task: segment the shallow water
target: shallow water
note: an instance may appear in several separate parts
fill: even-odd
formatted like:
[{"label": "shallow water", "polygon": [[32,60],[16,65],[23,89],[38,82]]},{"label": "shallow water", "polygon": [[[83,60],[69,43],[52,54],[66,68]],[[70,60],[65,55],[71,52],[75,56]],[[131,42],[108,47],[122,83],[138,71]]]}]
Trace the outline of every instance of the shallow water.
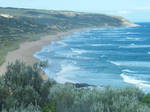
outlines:
[{"label": "shallow water", "polygon": [[106,85],[110,85],[114,87],[128,86],[129,85],[137,86],[145,91],[150,91],[150,23],[138,23],[144,26],[140,27],[126,28],[114,28],[96,29],[88,30],[84,32],[76,32],[66,37],[62,37],[63,40],[58,41],[44,47],[41,51],[37,52],[34,56],[42,60],[48,60],[48,67],[44,70],[48,76],[52,78],[61,83],[70,82],[86,83],[90,84],[106,86]]}]

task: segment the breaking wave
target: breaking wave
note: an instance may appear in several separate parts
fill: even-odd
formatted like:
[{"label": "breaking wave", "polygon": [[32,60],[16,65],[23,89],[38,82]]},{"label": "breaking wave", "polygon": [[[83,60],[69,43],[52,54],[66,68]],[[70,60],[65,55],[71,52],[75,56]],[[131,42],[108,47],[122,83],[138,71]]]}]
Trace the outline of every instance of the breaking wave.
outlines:
[{"label": "breaking wave", "polygon": [[133,43],[125,46],[121,46],[118,48],[150,48],[150,45],[137,45]]},{"label": "breaking wave", "polygon": [[139,80],[131,76],[128,76],[123,73],[119,75],[123,78],[124,82],[131,84],[134,84],[135,85],[146,92],[149,92],[150,90],[150,83],[149,85],[147,81]]}]

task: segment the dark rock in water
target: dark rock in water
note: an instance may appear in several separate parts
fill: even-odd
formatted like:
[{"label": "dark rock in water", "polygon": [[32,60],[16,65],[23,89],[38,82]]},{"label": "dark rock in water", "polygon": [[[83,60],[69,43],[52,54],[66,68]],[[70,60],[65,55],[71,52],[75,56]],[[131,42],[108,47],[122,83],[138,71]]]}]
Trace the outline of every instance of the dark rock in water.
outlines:
[{"label": "dark rock in water", "polygon": [[69,84],[73,85],[77,88],[92,87],[95,87],[95,85],[90,85],[86,83],[73,83],[67,82],[64,84]]},{"label": "dark rock in water", "polygon": [[97,87],[94,85],[90,85],[86,83],[66,83],[64,84],[69,84],[73,85],[77,88],[84,88],[93,87]]},{"label": "dark rock in water", "polygon": [[77,88],[80,89],[88,89],[92,90],[93,88],[102,89],[105,87],[101,85],[101,86],[92,85],[85,83],[76,83],[66,82],[65,85],[72,85]]},{"label": "dark rock in water", "polygon": [[90,85],[86,83],[75,83],[75,85],[74,83],[75,87],[79,88],[92,86],[94,85]]}]

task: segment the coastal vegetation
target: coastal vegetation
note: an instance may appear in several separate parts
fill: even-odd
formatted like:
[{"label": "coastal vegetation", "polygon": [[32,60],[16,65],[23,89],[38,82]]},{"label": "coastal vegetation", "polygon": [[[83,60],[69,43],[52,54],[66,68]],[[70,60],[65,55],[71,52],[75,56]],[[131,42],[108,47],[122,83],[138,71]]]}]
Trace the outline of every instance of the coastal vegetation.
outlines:
[{"label": "coastal vegetation", "polygon": [[0,64],[4,63],[5,57],[9,51],[19,48],[19,45],[21,42],[30,41],[36,40],[45,35],[55,34],[59,32],[64,32],[69,30],[82,28],[105,27],[118,27],[131,25],[131,23],[123,18],[121,17],[114,16],[101,14],[91,13],[85,13],[69,11],[63,11],[45,10],[41,10],[14,8],[0,8]]},{"label": "coastal vegetation", "polygon": [[5,112],[150,112],[150,95],[148,94],[143,93],[142,91],[137,88],[133,87],[115,88],[108,87],[100,88],[92,87],[94,88],[78,88],[73,85],[75,84],[59,84],[54,81],[50,79],[48,80],[44,80],[41,78],[40,71],[40,65],[35,63],[32,67],[25,65],[23,62],[17,61],[14,63],[9,63],[7,69],[6,73],[2,76],[0,78],[0,111]]}]

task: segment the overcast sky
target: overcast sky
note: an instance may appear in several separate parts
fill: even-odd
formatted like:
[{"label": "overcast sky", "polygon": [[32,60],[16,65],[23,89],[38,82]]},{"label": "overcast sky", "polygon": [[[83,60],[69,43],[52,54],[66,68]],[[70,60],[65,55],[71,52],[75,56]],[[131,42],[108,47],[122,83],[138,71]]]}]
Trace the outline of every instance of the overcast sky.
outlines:
[{"label": "overcast sky", "polygon": [[63,10],[83,11],[90,12],[94,12],[111,14],[123,16],[130,20],[134,22],[139,21],[139,22],[141,21],[150,22],[150,0],[0,0],[0,6],[3,7],[12,7],[29,8],[44,9]]}]

